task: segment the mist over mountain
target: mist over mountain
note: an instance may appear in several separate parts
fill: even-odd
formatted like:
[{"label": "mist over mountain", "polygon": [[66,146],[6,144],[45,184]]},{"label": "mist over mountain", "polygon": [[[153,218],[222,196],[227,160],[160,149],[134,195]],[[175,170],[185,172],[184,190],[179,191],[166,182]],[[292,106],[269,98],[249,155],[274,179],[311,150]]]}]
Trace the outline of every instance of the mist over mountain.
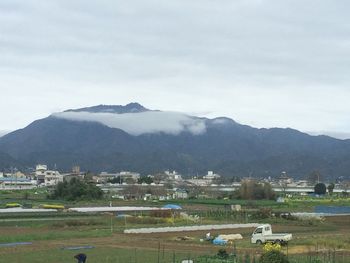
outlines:
[{"label": "mist over mountain", "polygon": [[68,111],[51,115],[56,118],[74,121],[83,121],[100,123],[108,127],[120,129],[132,135],[136,135],[156,133],[161,133],[177,135],[186,131],[195,134],[199,134],[204,133],[206,129],[205,125],[205,121],[199,118],[195,118],[181,113],[173,112],[150,111],[132,112],[125,112],[121,114],[114,112],[109,112],[101,111],[103,112],[75,111]]},{"label": "mist over mountain", "polygon": [[144,174],[153,173],[168,169],[174,169],[186,175],[195,175],[204,173],[208,170],[213,170],[225,176],[253,176],[258,177],[277,176],[283,171],[297,178],[303,178],[312,171],[319,170],[325,177],[332,178],[347,176],[350,168],[350,140],[340,140],[325,136],[313,136],[291,129],[258,129],[238,123],[226,117],[212,119],[196,117],[181,113],[150,110],[137,103],[131,103],[124,106],[102,105],[60,112],[43,119],[35,121],[23,129],[12,132],[0,138],[0,168],[4,169],[11,165],[33,166],[38,163],[45,163],[51,166],[55,165],[62,170],[70,170],[73,165],[80,165],[82,169],[98,172],[127,170],[138,171]]}]

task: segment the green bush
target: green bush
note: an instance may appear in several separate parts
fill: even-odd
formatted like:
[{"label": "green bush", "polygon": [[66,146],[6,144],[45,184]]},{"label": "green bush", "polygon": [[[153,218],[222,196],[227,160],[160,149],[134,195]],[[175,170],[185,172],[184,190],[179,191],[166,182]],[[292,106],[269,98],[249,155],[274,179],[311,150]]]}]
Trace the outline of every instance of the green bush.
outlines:
[{"label": "green bush", "polygon": [[230,256],[229,255],[225,249],[220,249],[217,254],[217,257],[221,259],[226,259]]},{"label": "green bush", "polygon": [[288,259],[287,259],[286,255],[279,251],[275,250],[271,250],[263,254],[260,259],[259,263],[289,263]]}]

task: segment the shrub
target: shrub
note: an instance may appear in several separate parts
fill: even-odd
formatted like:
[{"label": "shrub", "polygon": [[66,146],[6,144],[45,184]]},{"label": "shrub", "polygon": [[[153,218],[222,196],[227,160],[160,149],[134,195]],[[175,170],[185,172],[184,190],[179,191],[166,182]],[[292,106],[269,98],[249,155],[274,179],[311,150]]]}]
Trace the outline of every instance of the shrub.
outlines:
[{"label": "shrub", "polygon": [[217,257],[221,259],[226,259],[230,256],[229,255],[225,249],[220,249],[217,254]]},{"label": "shrub", "polygon": [[252,215],[252,219],[266,219],[271,217],[272,213],[271,209],[269,208],[262,208],[260,209],[254,213]]},{"label": "shrub", "polygon": [[299,219],[295,216],[294,216],[289,212],[280,212],[278,211],[274,213],[275,217],[280,218],[282,218],[287,220],[291,220],[295,221]]},{"label": "shrub", "polygon": [[264,253],[260,258],[259,263],[289,263],[288,259],[287,259],[286,255],[281,252],[277,250],[271,250],[269,251]]},{"label": "shrub", "polygon": [[281,251],[281,245],[277,243],[266,243],[263,248],[264,252],[277,251]]}]

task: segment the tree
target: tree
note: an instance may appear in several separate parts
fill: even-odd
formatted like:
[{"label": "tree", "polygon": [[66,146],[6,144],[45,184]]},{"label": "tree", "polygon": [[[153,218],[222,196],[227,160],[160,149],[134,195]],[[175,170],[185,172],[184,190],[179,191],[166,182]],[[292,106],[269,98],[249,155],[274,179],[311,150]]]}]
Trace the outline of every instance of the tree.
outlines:
[{"label": "tree", "polygon": [[122,176],[118,176],[111,179],[108,179],[107,182],[114,184],[122,184],[124,182],[123,178],[120,177]]},{"label": "tree", "polygon": [[334,183],[330,183],[327,187],[329,195],[332,195],[333,193],[334,187],[335,189],[335,184]]},{"label": "tree", "polygon": [[287,184],[286,182],[283,182],[279,185],[281,185],[283,196],[286,196]]},{"label": "tree", "polygon": [[101,199],[103,196],[103,192],[100,188],[93,184],[90,184],[84,181],[80,180],[76,178],[72,178],[69,182],[66,181],[58,183],[55,188],[53,192],[49,197],[49,198],[54,199],[64,199],[69,201],[82,200],[89,199],[87,200],[96,199]]},{"label": "tree", "polygon": [[148,187],[147,192],[148,193],[154,196],[158,196],[156,197],[162,196],[166,196],[167,192],[165,187],[163,186],[158,186],[154,187]]},{"label": "tree", "polygon": [[253,180],[244,180],[234,194],[235,197],[239,199],[250,200],[269,199],[271,200],[275,198],[275,193],[272,189],[271,185],[268,183],[258,183],[257,181]]},{"label": "tree", "polygon": [[194,185],[190,187],[189,187],[186,189],[188,193],[189,198],[192,199],[197,199],[202,192],[202,187]]},{"label": "tree", "polygon": [[140,184],[144,183],[149,184],[153,183],[153,179],[149,176],[143,176],[138,179],[138,183]]},{"label": "tree", "polygon": [[325,184],[323,183],[317,183],[314,188],[315,195],[316,194],[318,195],[322,195],[326,194],[326,189],[327,189]]},{"label": "tree", "polygon": [[264,183],[263,186],[264,194],[264,198],[267,199],[275,199],[276,195],[272,188],[272,186],[268,183]]},{"label": "tree", "polygon": [[242,179],[238,176],[233,176],[231,179],[231,183],[237,182],[241,182]]},{"label": "tree", "polygon": [[159,184],[166,179],[167,179],[167,175],[164,173],[157,173],[153,176],[153,180],[155,184]]},{"label": "tree", "polygon": [[350,181],[342,181],[341,185],[345,193],[349,193],[348,192],[350,185]]},{"label": "tree", "polygon": [[122,192],[128,200],[129,199],[134,199],[139,200],[137,199],[142,199],[147,192],[147,189],[144,187],[137,185],[127,185],[122,191]]}]

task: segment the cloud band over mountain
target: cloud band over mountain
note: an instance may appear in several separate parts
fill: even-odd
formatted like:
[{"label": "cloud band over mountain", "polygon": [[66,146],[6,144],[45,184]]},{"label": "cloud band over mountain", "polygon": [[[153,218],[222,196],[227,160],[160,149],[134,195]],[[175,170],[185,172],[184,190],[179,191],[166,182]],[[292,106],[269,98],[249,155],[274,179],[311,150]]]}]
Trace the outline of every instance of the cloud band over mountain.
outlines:
[{"label": "cloud band over mountain", "polygon": [[53,117],[65,119],[73,121],[84,121],[97,122],[112,128],[117,128],[123,130],[128,133],[136,136],[149,133],[163,133],[176,135],[182,132],[189,132],[194,135],[198,135],[206,132],[206,126],[204,120],[198,118],[194,118],[182,113],[173,112],[169,112],[147,111],[149,112],[116,114],[117,113],[101,113],[79,112],[64,112],[51,114]]}]

